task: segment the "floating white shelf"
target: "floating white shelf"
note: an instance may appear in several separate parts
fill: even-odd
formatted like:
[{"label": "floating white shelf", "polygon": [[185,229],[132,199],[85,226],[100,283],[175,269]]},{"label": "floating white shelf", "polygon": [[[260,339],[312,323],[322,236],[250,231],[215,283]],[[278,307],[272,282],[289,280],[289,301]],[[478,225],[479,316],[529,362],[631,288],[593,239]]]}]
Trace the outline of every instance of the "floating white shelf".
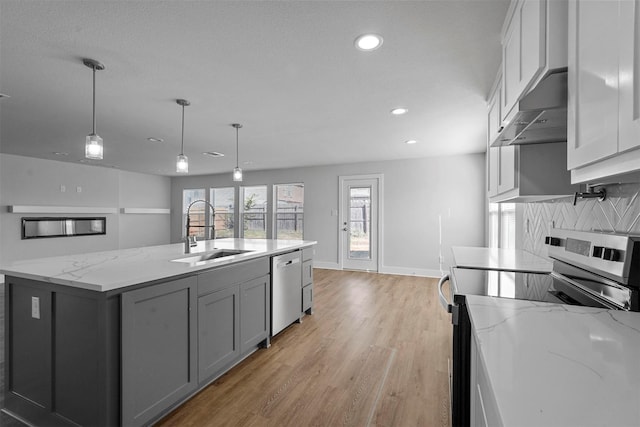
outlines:
[{"label": "floating white shelf", "polygon": [[126,214],[170,214],[170,209],[166,208],[121,208],[121,213]]},{"label": "floating white shelf", "polygon": [[118,214],[118,209],[114,207],[97,207],[75,206],[57,206],[35,205],[8,205],[8,212],[13,213],[38,214],[46,213],[55,214]]}]

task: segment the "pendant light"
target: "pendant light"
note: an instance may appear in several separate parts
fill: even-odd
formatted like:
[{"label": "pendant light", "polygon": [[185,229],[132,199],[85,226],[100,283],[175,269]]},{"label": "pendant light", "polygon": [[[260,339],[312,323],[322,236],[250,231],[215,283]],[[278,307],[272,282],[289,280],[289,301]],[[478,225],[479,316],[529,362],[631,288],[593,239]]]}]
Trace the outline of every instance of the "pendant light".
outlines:
[{"label": "pendant light", "polygon": [[176,102],[177,104],[182,106],[182,125],[181,148],[181,153],[177,156],[176,165],[176,173],[188,173],[188,158],[184,154],[184,110],[185,106],[190,106],[190,101],[183,99],[177,99]]},{"label": "pendant light", "polygon": [[239,128],[243,128],[242,124],[236,123],[232,124],[232,125],[236,130],[236,166],[233,171],[233,181],[240,182],[243,180],[243,175],[242,170],[239,166],[239,153],[238,132]]},{"label": "pendant light", "polygon": [[96,134],[96,105],[95,74],[97,70],[104,70],[105,68],[103,64],[96,60],[85,58],[82,63],[93,70],[93,122],[91,134],[86,136],[85,151],[85,158],[99,160],[103,159],[103,139]]}]

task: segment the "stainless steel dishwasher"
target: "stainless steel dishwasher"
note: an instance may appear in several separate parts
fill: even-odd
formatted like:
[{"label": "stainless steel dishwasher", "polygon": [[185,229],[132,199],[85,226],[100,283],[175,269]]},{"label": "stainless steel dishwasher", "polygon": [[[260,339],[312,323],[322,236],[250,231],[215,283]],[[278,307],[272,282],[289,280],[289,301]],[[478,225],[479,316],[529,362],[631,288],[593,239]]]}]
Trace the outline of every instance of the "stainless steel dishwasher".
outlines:
[{"label": "stainless steel dishwasher", "polygon": [[300,319],[302,311],[302,293],[301,282],[302,278],[301,257],[301,251],[296,251],[289,253],[277,256],[271,258],[272,284],[272,310],[271,335],[274,336],[292,323]]}]

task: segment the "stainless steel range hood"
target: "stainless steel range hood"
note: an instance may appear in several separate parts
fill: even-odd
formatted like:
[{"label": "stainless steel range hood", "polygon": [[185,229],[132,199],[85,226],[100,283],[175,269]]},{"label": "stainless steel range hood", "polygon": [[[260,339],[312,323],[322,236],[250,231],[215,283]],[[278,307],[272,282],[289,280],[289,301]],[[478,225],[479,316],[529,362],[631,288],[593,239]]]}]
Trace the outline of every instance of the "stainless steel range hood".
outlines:
[{"label": "stainless steel range hood", "polygon": [[557,142],[567,142],[567,70],[560,70],[543,79],[537,86],[521,99],[515,107],[516,112],[500,132],[496,138],[491,144],[492,147],[511,145]]}]

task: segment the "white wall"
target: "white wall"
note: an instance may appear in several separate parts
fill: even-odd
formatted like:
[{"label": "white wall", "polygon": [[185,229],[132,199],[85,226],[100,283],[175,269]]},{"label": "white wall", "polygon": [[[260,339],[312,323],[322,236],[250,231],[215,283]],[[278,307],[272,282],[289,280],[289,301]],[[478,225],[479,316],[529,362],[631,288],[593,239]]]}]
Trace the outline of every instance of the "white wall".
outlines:
[{"label": "white wall", "polygon": [[[338,242],[339,230],[338,217],[330,213],[339,208],[338,192],[339,175],[384,174],[383,251],[382,272],[436,276],[440,275],[439,254],[442,250],[445,270],[451,263],[451,246],[483,246],[485,237],[485,154],[469,155],[301,168],[267,171],[245,171],[244,185],[272,184],[302,182],[305,186],[304,240],[318,240],[314,262],[317,267],[338,268]],[[230,172],[216,175],[177,177],[171,179],[171,241],[178,242],[183,234],[180,215],[182,190],[186,188],[234,187]],[[439,242],[440,229],[439,216],[441,217],[442,246]]]},{"label": "white wall", "polygon": [[[38,205],[123,208],[121,207],[170,208],[170,178],[122,171],[113,169],[4,154],[0,154],[0,262],[4,264],[15,260],[51,256],[169,243],[170,215],[98,214],[107,217],[107,234],[98,236],[84,236],[26,240],[21,240],[21,218],[37,216],[66,216],[62,214],[20,214],[8,213],[7,205]],[[60,185],[66,186],[66,192],[61,192]],[[81,186],[81,193],[75,190]]]}]

